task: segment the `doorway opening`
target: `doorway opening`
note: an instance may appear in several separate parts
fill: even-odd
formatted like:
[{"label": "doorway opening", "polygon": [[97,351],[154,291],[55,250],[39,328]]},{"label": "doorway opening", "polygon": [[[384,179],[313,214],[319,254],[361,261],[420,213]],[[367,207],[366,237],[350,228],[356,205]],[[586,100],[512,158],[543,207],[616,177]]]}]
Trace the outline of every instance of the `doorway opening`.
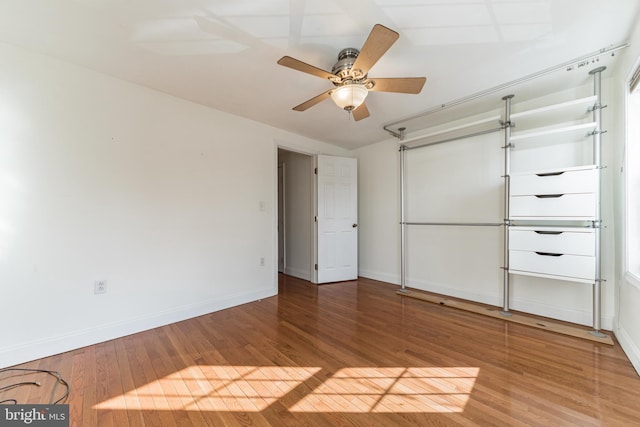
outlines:
[{"label": "doorway opening", "polygon": [[278,272],[309,281],[314,282],[315,241],[314,236],[315,229],[314,222],[315,185],[313,172],[314,166],[314,160],[313,156],[289,150],[278,148]]}]

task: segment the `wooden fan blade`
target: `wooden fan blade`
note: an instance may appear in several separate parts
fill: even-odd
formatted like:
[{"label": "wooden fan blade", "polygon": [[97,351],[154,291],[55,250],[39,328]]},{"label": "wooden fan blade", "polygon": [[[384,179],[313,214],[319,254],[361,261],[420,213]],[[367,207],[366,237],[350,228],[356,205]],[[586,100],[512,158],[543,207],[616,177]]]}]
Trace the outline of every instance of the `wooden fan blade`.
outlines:
[{"label": "wooden fan blade", "polygon": [[298,111],[304,111],[313,106],[330,97],[330,94],[332,90],[329,90],[325,92],[300,104],[293,108],[293,110]]},{"label": "wooden fan blade", "polygon": [[371,31],[352,67],[353,70],[359,70],[363,76],[367,74],[370,69],[395,42],[399,37],[398,33],[386,27],[379,24],[376,24]]},{"label": "wooden fan blade", "polygon": [[352,111],[353,116],[355,121],[358,121],[365,118],[369,117],[370,114],[368,109],[366,103],[363,102],[360,106]]},{"label": "wooden fan blade", "polygon": [[284,56],[276,62],[283,66],[307,73],[321,78],[330,80],[336,77],[335,75],[316,67],[296,59],[289,56]]},{"label": "wooden fan blade", "polygon": [[416,94],[420,93],[426,81],[426,77],[419,77],[415,78],[383,78],[369,79],[374,84],[370,91],[389,92]]}]

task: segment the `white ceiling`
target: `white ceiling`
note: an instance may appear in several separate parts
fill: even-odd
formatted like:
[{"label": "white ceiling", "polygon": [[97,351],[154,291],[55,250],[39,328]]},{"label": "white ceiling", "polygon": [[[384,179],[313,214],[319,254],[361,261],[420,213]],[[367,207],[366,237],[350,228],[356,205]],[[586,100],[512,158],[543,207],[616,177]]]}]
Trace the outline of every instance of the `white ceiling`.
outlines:
[{"label": "white ceiling", "polygon": [[[441,105],[626,41],[638,17],[640,2],[634,0],[211,0],[0,0],[0,40],[93,69],[107,74],[224,111],[347,148],[355,148],[390,138],[383,126]],[[366,100],[372,116],[356,123],[328,99],[304,112],[291,111],[292,107],[331,88],[328,81],[275,64],[285,54],[329,71],[343,47],[361,47],[376,22],[400,32],[400,38],[370,71],[370,77],[428,77],[427,83],[419,95],[373,92]]]}]

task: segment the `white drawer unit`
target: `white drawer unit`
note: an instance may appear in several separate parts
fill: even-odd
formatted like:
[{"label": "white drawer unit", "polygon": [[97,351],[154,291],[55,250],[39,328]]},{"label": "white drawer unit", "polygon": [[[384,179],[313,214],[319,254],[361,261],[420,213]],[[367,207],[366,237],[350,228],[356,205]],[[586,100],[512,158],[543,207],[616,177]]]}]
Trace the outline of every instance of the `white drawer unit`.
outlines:
[{"label": "white drawer unit", "polygon": [[570,168],[534,173],[516,174],[510,175],[510,218],[515,219],[546,219],[591,220],[595,219],[597,206],[596,195],[598,180],[598,169],[594,166],[586,166],[579,168]]},{"label": "white drawer unit", "polygon": [[511,227],[509,234],[509,248],[513,250],[549,253],[555,253],[595,257],[595,234],[594,229],[585,229],[550,227]]},{"label": "white drawer unit", "polygon": [[510,175],[510,196],[537,195],[564,194],[590,193],[594,193],[598,184],[598,171],[593,165],[583,169],[562,169],[535,173],[517,174]]},{"label": "white drawer unit", "polygon": [[587,256],[564,254],[552,252],[534,251],[523,251],[510,249],[509,252],[509,273],[530,275],[570,280],[589,283],[594,282],[596,272],[595,265],[595,257]]},{"label": "white drawer unit", "polygon": [[563,227],[511,227],[509,234],[509,272],[518,274],[534,275],[572,280],[591,282],[595,281],[595,234],[594,229],[583,229]]},{"label": "white drawer unit", "polygon": [[522,196],[514,196],[510,198],[510,215],[511,219],[533,220],[538,219],[542,219],[591,220],[595,218],[597,206],[596,201],[596,195],[593,193],[571,194],[565,194],[560,193],[553,194]]}]

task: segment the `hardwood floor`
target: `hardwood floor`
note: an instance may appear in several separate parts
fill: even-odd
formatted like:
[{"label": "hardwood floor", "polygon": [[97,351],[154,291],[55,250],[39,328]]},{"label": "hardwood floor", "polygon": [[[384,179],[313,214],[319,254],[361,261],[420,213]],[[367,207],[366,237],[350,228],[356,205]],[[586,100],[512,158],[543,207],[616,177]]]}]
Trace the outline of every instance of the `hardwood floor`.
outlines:
[{"label": "hardwood floor", "polygon": [[[20,367],[58,370],[70,384],[69,398],[71,426],[418,426],[516,426],[525,425],[636,426],[640,424],[640,379],[620,348],[561,335],[395,295],[396,286],[366,279],[319,286],[281,275],[278,296],[21,365]],[[56,378],[40,374],[17,375],[7,372],[0,374],[0,387],[19,381],[42,381],[42,386],[23,386],[0,393],[0,400],[15,398],[20,403],[47,403]],[[58,395],[64,390],[59,386],[54,392]]]}]

